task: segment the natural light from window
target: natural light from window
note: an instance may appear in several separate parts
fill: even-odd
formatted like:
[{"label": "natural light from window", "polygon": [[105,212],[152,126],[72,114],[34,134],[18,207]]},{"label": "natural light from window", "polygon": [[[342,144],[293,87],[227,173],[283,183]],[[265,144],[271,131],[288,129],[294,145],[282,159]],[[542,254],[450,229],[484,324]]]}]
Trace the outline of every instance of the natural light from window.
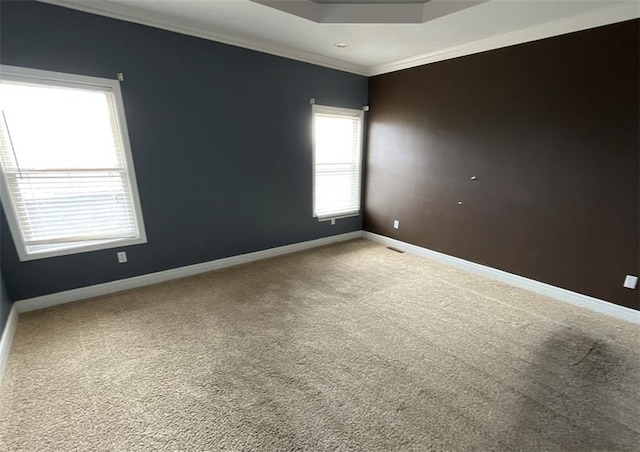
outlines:
[{"label": "natural light from window", "polygon": [[102,89],[93,89],[89,86],[71,87],[3,80],[0,84],[0,155],[5,185],[11,202],[11,216],[14,221],[12,232],[19,230],[19,242],[23,243],[25,255],[29,255],[101,244],[115,241],[140,239],[142,235],[133,195],[113,92]]},{"label": "natural light from window", "polygon": [[357,214],[360,209],[361,139],[362,131],[362,112],[355,110],[339,109],[314,105],[314,215],[320,219],[332,218]]}]

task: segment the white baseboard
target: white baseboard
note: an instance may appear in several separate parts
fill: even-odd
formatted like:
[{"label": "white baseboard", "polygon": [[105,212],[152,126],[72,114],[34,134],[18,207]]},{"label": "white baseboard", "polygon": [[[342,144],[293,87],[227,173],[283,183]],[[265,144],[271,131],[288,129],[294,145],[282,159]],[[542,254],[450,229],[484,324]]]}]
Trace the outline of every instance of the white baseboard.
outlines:
[{"label": "white baseboard", "polygon": [[[10,314],[14,328],[17,321],[17,314],[126,290],[256,261],[297,252],[334,243],[363,237],[405,251],[432,259],[518,287],[634,323],[640,324],[640,312],[599,299],[560,288],[544,283],[451,256],[387,237],[364,231],[346,233],[221,259],[110,282],[56,293],[33,298],[16,301]],[[2,339],[2,346],[5,347],[5,338],[9,345],[13,332],[9,320]],[[5,355],[0,354],[0,359]],[[4,353],[3,347],[0,352]]]},{"label": "white baseboard", "polygon": [[0,341],[0,387],[6,369],[11,348],[12,343],[18,320],[18,311],[15,305],[13,305],[10,310],[2,335]]},{"label": "white baseboard", "polygon": [[635,310],[617,305],[607,301],[574,292],[534,280],[500,270],[434,251],[394,239],[369,232],[363,231],[363,237],[388,246],[440,262],[474,273],[478,274],[521,288],[601,313],[636,324],[640,324],[640,312]]},{"label": "white baseboard", "polygon": [[17,301],[13,304],[19,313],[46,308],[53,306],[149,285],[234,266],[268,258],[289,254],[334,243],[362,237],[362,230],[322,238],[269,249],[235,256],[144,275],[56,293]]},{"label": "white baseboard", "polygon": [[599,299],[564,289],[434,251],[394,239],[365,231],[355,231],[347,233],[255,252],[125,279],[18,301],[14,303],[10,311],[0,342],[0,385],[6,368],[19,313],[26,312],[139,287],[265,259],[297,252],[330,244],[362,237],[376,242],[431,259],[474,273],[478,274],[518,287],[636,324],[640,324],[640,312]]}]

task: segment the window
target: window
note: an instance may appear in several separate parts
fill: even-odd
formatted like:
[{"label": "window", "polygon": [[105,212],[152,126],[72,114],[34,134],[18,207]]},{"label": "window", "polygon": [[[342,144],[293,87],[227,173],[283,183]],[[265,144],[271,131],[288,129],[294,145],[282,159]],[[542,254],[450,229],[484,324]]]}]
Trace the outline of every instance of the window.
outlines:
[{"label": "window", "polygon": [[359,214],[360,208],[362,135],[363,111],[313,105],[313,136],[314,216],[320,220],[331,219]]},{"label": "window", "polygon": [[0,65],[0,129],[1,199],[21,261],[94,250],[143,243],[146,239],[132,162],[119,83],[113,80],[42,71]]}]

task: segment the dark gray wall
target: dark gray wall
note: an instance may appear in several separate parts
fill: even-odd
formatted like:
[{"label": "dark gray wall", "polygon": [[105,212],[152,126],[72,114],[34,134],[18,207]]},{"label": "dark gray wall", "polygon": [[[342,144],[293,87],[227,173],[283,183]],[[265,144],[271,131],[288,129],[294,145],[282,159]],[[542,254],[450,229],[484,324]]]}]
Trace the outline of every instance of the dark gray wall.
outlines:
[{"label": "dark gray wall", "polygon": [[4,330],[6,323],[12,304],[12,303],[7,293],[4,281],[0,272],[0,337]]},{"label": "dark gray wall", "polygon": [[[4,331],[9,313],[12,306],[12,302],[7,292],[6,287],[2,273],[3,263],[0,255],[0,337]],[[0,223],[0,241],[5,232],[9,232],[2,227],[2,223]]]},{"label": "dark gray wall", "polygon": [[123,93],[133,155],[149,243],[126,248],[130,263],[118,264],[115,249],[20,263],[9,233],[2,236],[1,252],[6,285],[13,301],[27,298],[361,229],[362,217],[339,220],[335,226],[312,219],[311,126],[309,98],[314,97],[320,103],[359,109],[367,103],[367,78],[231,46],[40,3],[2,1],[0,8],[0,61],[4,64],[110,78],[124,72]]},{"label": "dark gray wall", "polygon": [[[640,274],[640,185],[639,20],[634,20],[382,75],[371,79],[365,229],[371,231],[635,309],[640,309],[640,291],[623,288],[625,274]],[[401,221],[398,231],[392,227],[394,218]]]}]

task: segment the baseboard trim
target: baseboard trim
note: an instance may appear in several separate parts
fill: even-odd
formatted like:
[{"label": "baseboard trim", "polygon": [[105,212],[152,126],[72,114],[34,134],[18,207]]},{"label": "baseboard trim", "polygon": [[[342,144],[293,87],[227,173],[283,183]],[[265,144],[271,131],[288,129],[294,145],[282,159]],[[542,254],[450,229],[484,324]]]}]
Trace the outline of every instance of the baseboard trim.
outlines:
[{"label": "baseboard trim", "polygon": [[1,386],[4,374],[7,367],[10,351],[18,320],[18,310],[14,304],[10,310],[2,335],[0,341],[0,386]]},{"label": "baseboard trim", "polygon": [[478,274],[521,288],[581,307],[585,308],[636,324],[640,324],[640,312],[635,310],[617,305],[607,301],[574,292],[524,277],[486,266],[414,245],[374,233],[363,231],[364,238],[414,254],[418,255],[459,268],[474,273]]},{"label": "baseboard trim", "polygon": [[211,261],[114,281],[17,301],[13,304],[19,313],[27,312],[122,291],[203,273],[274,257],[280,256],[339,242],[359,238],[363,235],[361,230],[283,246]]},{"label": "baseboard trim", "polygon": [[640,312],[614,304],[610,302],[574,292],[524,277],[431,250],[367,231],[351,232],[264,250],[144,275],[22,300],[15,302],[10,313],[0,346],[0,360],[4,358],[5,348],[9,349],[11,340],[17,319],[18,313],[26,312],[113,293],[234,266],[306,250],[338,242],[350,240],[362,237],[382,244],[425,257],[528,290],[633,323],[640,324]]}]

